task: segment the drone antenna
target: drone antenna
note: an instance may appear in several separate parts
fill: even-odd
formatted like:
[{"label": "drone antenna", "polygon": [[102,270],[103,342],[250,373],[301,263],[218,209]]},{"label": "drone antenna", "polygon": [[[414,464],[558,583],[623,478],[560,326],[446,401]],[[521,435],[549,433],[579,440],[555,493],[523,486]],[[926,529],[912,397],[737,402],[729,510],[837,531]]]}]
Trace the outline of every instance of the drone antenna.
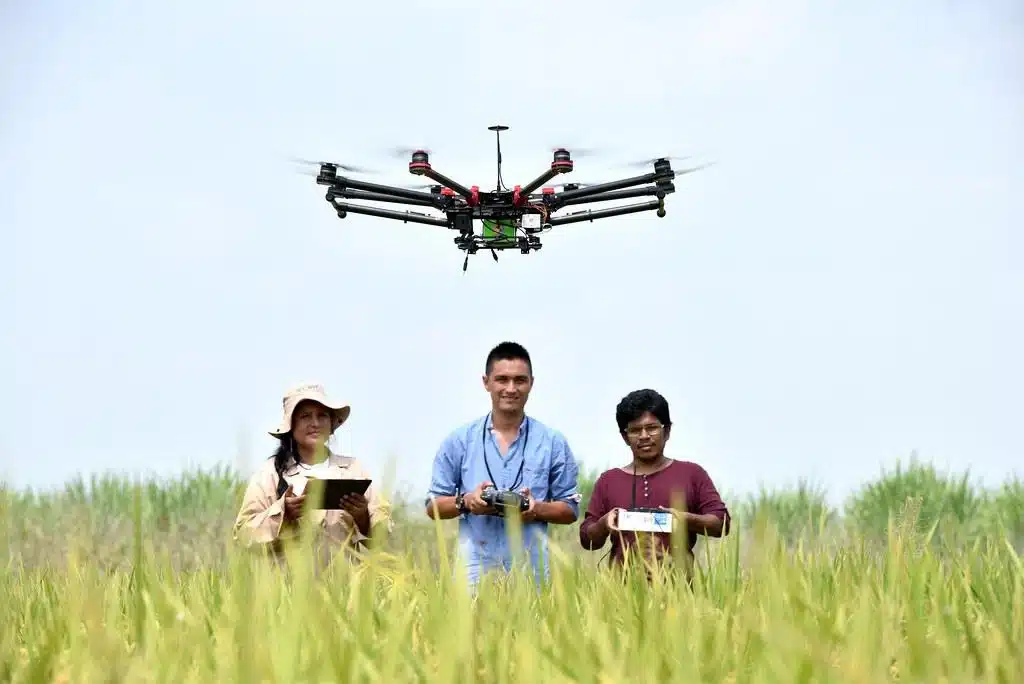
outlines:
[{"label": "drone antenna", "polygon": [[497,190],[499,191],[503,189],[503,184],[501,174],[501,164],[502,162],[500,144],[500,131],[508,130],[509,126],[499,125],[493,125],[488,127],[488,130],[494,131],[496,133],[497,155]]}]

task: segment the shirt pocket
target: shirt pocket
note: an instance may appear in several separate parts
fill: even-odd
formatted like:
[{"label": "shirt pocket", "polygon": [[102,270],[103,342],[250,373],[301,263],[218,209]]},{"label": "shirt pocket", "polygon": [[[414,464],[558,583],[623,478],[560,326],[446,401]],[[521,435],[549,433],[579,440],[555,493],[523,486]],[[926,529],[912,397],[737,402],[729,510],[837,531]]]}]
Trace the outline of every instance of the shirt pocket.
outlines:
[{"label": "shirt pocket", "polygon": [[544,457],[533,456],[527,460],[524,466],[524,474],[523,487],[529,488],[533,497],[538,500],[545,500],[549,495],[549,474],[550,470],[549,463]]}]

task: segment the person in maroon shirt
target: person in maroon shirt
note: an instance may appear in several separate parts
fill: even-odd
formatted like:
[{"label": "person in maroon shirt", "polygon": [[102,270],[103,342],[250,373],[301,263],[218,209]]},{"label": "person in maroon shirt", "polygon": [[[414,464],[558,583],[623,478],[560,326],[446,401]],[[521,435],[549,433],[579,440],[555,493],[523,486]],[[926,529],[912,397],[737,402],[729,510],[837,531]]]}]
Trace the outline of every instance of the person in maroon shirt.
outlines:
[{"label": "person in maroon shirt", "polygon": [[[617,529],[618,511],[639,508],[671,510],[675,517],[674,530],[687,533],[687,560],[691,561],[698,533],[713,537],[726,536],[729,531],[729,512],[705,468],[693,462],[674,460],[665,456],[664,449],[672,429],[668,401],[651,388],[631,392],[622,399],[616,409],[616,419],[620,433],[632,452],[631,464],[604,471],[597,480],[579,531],[580,543],[585,550],[599,550],[611,536],[610,564],[622,565],[628,550],[637,550],[637,533]],[[671,558],[672,535],[668,533],[640,533],[642,539],[652,539],[655,557],[659,559]]]}]

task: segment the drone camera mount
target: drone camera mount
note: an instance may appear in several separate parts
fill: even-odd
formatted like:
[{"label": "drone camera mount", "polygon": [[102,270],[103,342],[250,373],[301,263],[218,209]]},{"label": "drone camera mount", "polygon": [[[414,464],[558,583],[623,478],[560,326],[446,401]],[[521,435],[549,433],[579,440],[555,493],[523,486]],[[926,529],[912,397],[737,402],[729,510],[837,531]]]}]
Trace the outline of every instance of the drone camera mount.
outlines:
[{"label": "drone camera mount", "polygon": [[[543,248],[539,235],[555,226],[652,211],[659,217],[665,217],[665,197],[675,191],[673,180],[676,176],[667,157],[653,160],[653,172],[594,185],[565,184],[560,192],[553,187],[541,187],[557,176],[574,171],[574,163],[568,148],[555,149],[548,169],[527,184],[506,188],[502,183],[500,134],[509,126],[494,125],[487,128],[496,134],[497,182],[494,191],[483,191],[476,185],[467,187],[433,169],[427,150],[413,150],[408,167],[410,174],[429,178],[436,183],[427,192],[368,182],[338,175],[338,164],[321,163],[316,182],[327,187],[326,199],[343,220],[350,213],[447,228],[458,231],[453,243],[466,254],[465,269],[470,255],[487,248],[497,261],[497,251],[517,248],[523,255]],[[653,198],[646,201],[597,209],[585,209],[563,215],[555,214],[568,206],[641,197]],[[444,217],[408,210],[403,211],[354,203],[350,200],[410,205],[440,211]],[[475,220],[484,223],[484,234],[474,234],[473,227]]]}]

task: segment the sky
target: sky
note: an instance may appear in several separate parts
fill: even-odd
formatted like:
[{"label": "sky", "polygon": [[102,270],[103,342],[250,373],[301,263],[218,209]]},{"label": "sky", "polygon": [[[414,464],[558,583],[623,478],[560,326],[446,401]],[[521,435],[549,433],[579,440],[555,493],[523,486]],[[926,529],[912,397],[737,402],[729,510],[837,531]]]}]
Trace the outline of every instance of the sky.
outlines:
[{"label": "sky", "polygon": [[[4,258],[0,350],[0,476],[18,487],[49,488],[100,472],[163,476],[224,463],[249,472],[272,453],[283,391],[313,379],[352,405],[351,419],[337,434],[337,448],[362,459],[384,485],[423,495],[434,454],[445,435],[490,408],[480,378],[488,349],[508,338],[532,353],[536,382],[527,411],[564,434],[584,468],[604,469],[629,462],[614,421],[615,404],[630,390],[651,386],[668,397],[675,426],[667,453],[703,464],[721,490],[738,494],[810,480],[838,501],[911,454],[989,485],[1024,472],[1024,432],[1020,428],[1024,338],[1024,10],[1012,0],[815,3],[804,1],[485,3],[395,0],[384,13],[374,3],[39,2],[0,5],[0,236]],[[474,256],[466,273],[448,230],[352,215],[339,221],[316,182],[288,157],[332,160],[377,168],[377,182],[418,183],[390,147],[427,145],[435,169],[467,185],[494,188],[494,123],[508,125],[502,144],[504,184],[524,184],[548,168],[553,146],[602,148],[604,155],[579,158],[569,180],[596,182],[638,174],[625,163],[669,154],[715,165],[678,179],[664,219],[648,213],[555,228],[539,253]]]}]

